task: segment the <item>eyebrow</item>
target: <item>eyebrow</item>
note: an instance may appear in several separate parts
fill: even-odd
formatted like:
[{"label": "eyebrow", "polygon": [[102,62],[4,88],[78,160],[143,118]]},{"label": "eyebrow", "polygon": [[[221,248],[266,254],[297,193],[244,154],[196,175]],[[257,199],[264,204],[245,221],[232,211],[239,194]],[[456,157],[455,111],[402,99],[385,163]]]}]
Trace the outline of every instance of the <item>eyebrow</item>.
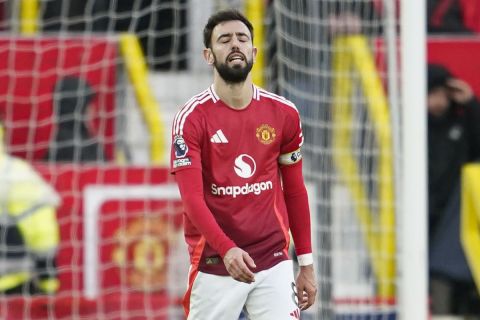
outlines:
[{"label": "eyebrow", "polygon": [[[233,33],[226,33],[222,34],[218,36],[217,41],[223,38],[230,37],[232,37]],[[238,37],[243,36],[248,37],[246,38],[250,39],[249,35],[247,33],[241,32],[237,32],[235,33]]]}]

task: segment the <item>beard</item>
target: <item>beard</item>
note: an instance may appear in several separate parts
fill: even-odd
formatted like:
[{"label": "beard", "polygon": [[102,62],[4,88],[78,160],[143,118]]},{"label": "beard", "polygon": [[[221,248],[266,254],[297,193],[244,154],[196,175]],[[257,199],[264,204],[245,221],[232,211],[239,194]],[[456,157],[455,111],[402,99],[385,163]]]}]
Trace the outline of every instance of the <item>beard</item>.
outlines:
[{"label": "beard", "polygon": [[240,83],[245,81],[253,66],[253,59],[249,60],[246,57],[246,65],[244,66],[236,65],[232,67],[228,66],[228,64],[219,62],[216,56],[214,55],[214,66],[220,76],[226,83],[231,84],[235,84]]}]

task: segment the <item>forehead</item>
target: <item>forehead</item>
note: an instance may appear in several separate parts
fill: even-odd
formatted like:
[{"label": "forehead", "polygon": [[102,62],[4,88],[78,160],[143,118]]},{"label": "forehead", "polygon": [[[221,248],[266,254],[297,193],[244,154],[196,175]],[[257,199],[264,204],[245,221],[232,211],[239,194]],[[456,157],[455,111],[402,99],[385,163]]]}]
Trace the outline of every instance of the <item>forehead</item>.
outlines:
[{"label": "forehead", "polygon": [[440,94],[447,93],[447,88],[444,86],[439,86],[435,87],[429,90],[428,92],[429,96],[431,94]]},{"label": "forehead", "polygon": [[215,40],[215,39],[223,34],[225,34],[232,33],[230,34],[239,33],[244,33],[251,37],[251,36],[250,32],[248,28],[245,24],[238,20],[231,20],[233,21],[228,21],[220,23],[214,27],[212,34],[212,39]]}]

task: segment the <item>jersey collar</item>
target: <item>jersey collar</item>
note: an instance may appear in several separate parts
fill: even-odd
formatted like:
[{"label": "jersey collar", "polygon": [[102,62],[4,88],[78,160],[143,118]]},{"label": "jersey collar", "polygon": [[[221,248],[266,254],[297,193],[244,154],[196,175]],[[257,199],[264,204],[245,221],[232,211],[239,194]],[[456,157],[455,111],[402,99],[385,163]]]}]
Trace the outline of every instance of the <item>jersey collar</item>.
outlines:
[{"label": "jersey collar", "polygon": [[[208,89],[212,98],[213,102],[215,103],[221,99],[219,97],[215,91],[213,84]],[[258,101],[259,99],[260,101],[260,96],[259,89],[256,85],[252,84],[253,90],[253,99]]]}]

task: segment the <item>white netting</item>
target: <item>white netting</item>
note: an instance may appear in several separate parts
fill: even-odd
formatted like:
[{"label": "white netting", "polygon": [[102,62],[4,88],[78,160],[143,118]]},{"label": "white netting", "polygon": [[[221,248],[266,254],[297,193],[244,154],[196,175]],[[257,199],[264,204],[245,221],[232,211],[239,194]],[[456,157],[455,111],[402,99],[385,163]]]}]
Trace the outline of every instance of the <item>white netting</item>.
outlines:
[{"label": "white netting", "polygon": [[311,313],[313,319],[390,319],[396,310],[395,236],[393,167],[394,163],[392,131],[385,87],[391,75],[383,74],[385,67],[384,30],[383,1],[360,0],[350,1],[299,1],[277,0],[270,5],[274,15],[273,31],[275,40],[276,74],[272,77],[280,94],[294,101],[301,112],[305,137],[304,153],[306,161],[305,176],[310,182],[314,224],[315,251],[319,282],[319,302]]},{"label": "white netting", "polygon": [[[175,101],[166,100],[162,105],[156,103],[172,91],[165,79],[175,73],[184,73],[187,68],[187,1],[118,1],[114,0],[60,1],[55,0],[23,1],[0,0],[0,66],[0,111],[5,133],[5,146],[9,154],[26,160],[58,193],[61,203],[55,208],[60,238],[55,261],[60,288],[56,293],[46,296],[40,288],[38,268],[28,268],[29,277],[6,269],[12,262],[15,224],[31,216],[45,217],[35,207],[43,203],[19,201],[19,197],[1,192],[0,232],[0,319],[182,319],[182,308],[179,302],[185,288],[188,260],[181,229],[181,206],[177,189],[164,165],[168,159],[169,113],[155,113],[184,101],[195,92],[186,92]],[[54,241],[55,225],[40,218],[27,225],[30,230],[51,230],[25,246],[29,248]],[[11,172],[10,189],[21,183],[12,193],[18,193],[37,181],[22,181],[25,169]],[[8,171],[16,169],[6,162],[2,154],[0,161],[2,182]],[[144,55],[135,55],[135,42],[124,33],[138,36]],[[154,75],[147,79],[143,62]],[[146,91],[149,81],[162,87],[152,85],[156,90]],[[46,264],[49,270],[55,269],[50,259]],[[26,22],[33,17],[33,25]],[[174,82],[183,82],[175,77]],[[22,287],[21,283],[32,283]]]}]

